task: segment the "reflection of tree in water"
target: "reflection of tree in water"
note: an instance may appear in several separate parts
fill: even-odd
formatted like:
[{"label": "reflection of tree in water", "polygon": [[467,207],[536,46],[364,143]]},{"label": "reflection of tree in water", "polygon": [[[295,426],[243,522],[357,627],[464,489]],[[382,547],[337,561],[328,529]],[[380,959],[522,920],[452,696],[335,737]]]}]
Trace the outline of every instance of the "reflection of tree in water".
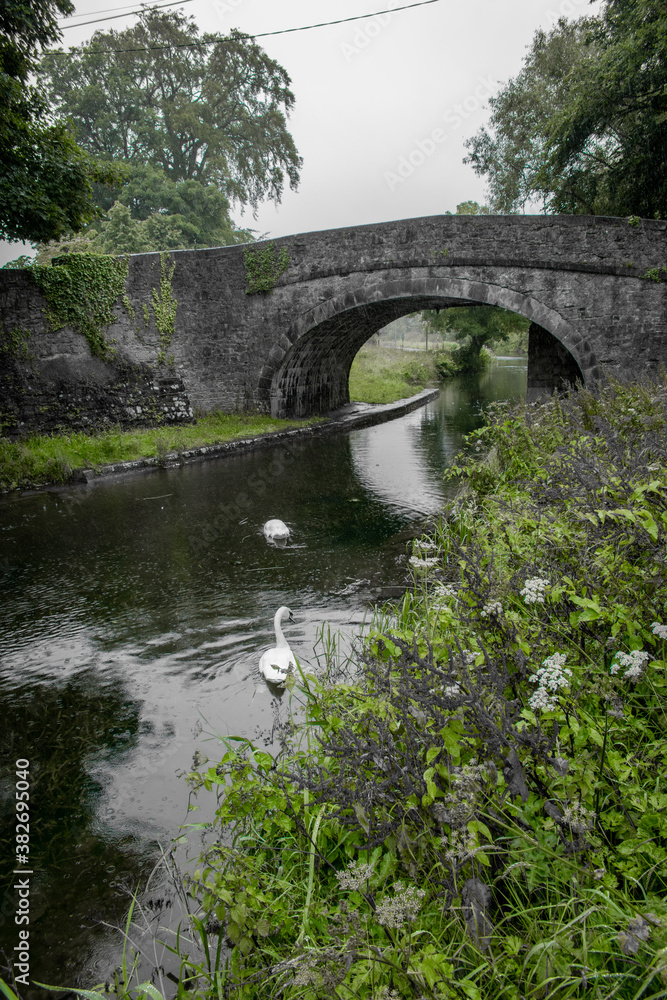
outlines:
[{"label": "reflection of tree in water", "polygon": [[[116,678],[103,684],[89,674],[76,676],[63,685],[0,693],[0,716],[3,720],[3,738],[0,748],[0,851],[2,859],[0,877],[4,902],[0,914],[0,948],[10,955],[16,942],[14,889],[15,801],[16,759],[27,758],[30,763],[30,830],[31,938],[37,942],[31,960],[31,977],[44,981],[43,968],[52,977],[55,969],[81,968],[81,955],[90,951],[96,916],[119,919],[128,901],[119,883],[136,883],[149,858],[142,859],[131,836],[110,842],[93,829],[95,809],[103,788],[90,774],[91,763],[122,754],[137,744],[140,704],[128,698]],[[79,940],[63,942],[61,917],[80,934]],[[29,1000],[33,991],[21,992]]]}]

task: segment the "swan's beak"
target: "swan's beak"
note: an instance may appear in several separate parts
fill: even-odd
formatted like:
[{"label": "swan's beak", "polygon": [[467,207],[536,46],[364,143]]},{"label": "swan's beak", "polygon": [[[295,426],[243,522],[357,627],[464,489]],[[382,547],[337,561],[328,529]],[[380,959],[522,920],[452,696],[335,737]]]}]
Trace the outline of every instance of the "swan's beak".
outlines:
[{"label": "swan's beak", "polygon": [[288,619],[288,621],[292,623],[296,623],[296,621],[294,617],[292,612],[290,611]]}]

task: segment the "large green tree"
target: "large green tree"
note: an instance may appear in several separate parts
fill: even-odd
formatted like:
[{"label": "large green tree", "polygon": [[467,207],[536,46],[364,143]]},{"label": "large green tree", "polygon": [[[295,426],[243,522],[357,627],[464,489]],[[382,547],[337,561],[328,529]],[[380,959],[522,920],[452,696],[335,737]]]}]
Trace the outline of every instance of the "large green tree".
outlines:
[{"label": "large green tree", "polygon": [[[486,363],[481,352],[483,347],[505,341],[513,334],[526,333],[530,324],[529,320],[509,310],[487,305],[480,304],[473,306],[452,307],[436,311],[432,310],[422,311],[422,317],[433,332],[454,336],[454,340],[461,342],[457,354],[457,361],[463,371],[475,371],[483,368]],[[477,214],[461,212],[460,214]]]},{"label": "large green tree", "polygon": [[286,178],[294,189],[297,185],[301,161],[285,121],[294,103],[288,73],[250,38],[233,30],[228,36],[200,35],[195,23],[181,14],[150,8],[141,13],[138,25],[124,31],[95,32],[91,41],[73,49],[46,52],[41,62],[40,75],[53,106],[75,123],[78,142],[92,154],[106,160],[157,167],[172,182],[191,181],[214,185],[232,201],[255,207],[264,198],[280,199]]},{"label": "large green tree", "polygon": [[464,162],[471,164],[477,174],[486,176],[488,184],[488,198],[491,209],[502,214],[522,211],[528,202],[536,200],[548,203],[554,181],[544,175],[549,155],[549,132],[554,116],[566,103],[576,77],[584,61],[592,57],[592,51],[586,43],[589,32],[588,21],[573,22],[562,21],[550,32],[537,31],[520,73],[508,82],[495,97],[490,98],[491,115],[488,128],[483,128],[465,143],[470,151]]},{"label": "large green tree", "polygon": [[113,166],[97,164],[76,143],[68,123],[50,117],[42,90],[29,82],[41,49],[61,38],[56,17],[70,13],[74,8],[70,0],[1,0],[0,14],[0,236],[9,240],[55,240],[66,232],[79,229],[94,217],[96,209],[92,196],[92,184],[119,181],[118,171]]},{"label": "large green tree", "polygon": [[43,264],[63,252],[98,252],[108,254],[135,253],[225,245],[252,241],[252,231],[236,228],[229,217],[229,203],[225,195],[214,185],[205,185],[193,180],[177,182],[168,180],[159,169],[148,166],[133,166],[125,185],[104,199],[105,217],[96,220],[81,234],[38,246],[37,263]]},{"label": "large green tree", "polygon": [[600,16],[571,23],[562,20],[549,34],[538,32],[520,74],[506,85],[490,102],[492,110],[490,125],[468,141],[469,155],[466,161],[488,179],[491,207],[504,213],[520,210],[531,200],[541,200],[547,212],[656,216],[667,216],[667,7],[663,0],[607,0]]}]

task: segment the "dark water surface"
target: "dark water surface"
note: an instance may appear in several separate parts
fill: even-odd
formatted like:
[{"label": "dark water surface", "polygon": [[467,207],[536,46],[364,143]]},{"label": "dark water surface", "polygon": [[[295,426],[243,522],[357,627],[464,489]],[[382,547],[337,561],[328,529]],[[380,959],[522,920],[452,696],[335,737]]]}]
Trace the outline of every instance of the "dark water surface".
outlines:
[{"label": "dark water surface", "polygon": [[[216,756],[209,733],[255,736],[272,728],[272,697],[256,667],[262,650],[273,644],[272,619],[277,606],[289,604],[298,622],[284,629],[301,665],[317,664],[319,630],[325,622],[348,643],[360,629],[380,589],[405,580],[405,542],[453,491],[441,481],[466,432],[479,425],[485,403],[526,393],[526,363],[507,359],[477,379],[451,381],[434,403],[390,423],[341,435],[305,440],[250,454],[84,486],[38,492],[0,500],[0,890],[0,946],[9,956],[18,942],[15,852],[14,796],[16,759],[30,760],[30,974],[34,979],[61,985],[99,982],[108,976],[114,960],[112,933],[99,922],[123,919],[128,889],[142,883],[154,864],[159,843],[167,845],[186,818],[188,789],[177,773],[191,768],[195,749]],[[277,516],[293,529],[285,549],[269,548],[260,532],[263,522]],[[47,995],[41,990],[21,990],[26,998]]]}]

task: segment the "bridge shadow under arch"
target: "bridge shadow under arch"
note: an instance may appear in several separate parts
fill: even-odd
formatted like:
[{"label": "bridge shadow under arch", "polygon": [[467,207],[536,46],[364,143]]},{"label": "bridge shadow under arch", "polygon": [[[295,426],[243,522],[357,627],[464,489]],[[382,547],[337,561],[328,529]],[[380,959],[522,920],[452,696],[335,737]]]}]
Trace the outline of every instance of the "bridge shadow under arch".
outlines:
[{"label": "bridge shadow under arch", "polygon": [[492,283],[449,277],[403,277],[367,281],[362,285],[328,299],[299,316],[287,334],[274,345],[260,376],[260,389],[274,417],[298,417],[326,413],[349,402],[349,374],[352,361],[362,345],[383,327],[402,316],[428,309],[485,304],[509,309],[531,320],[529,340],[529,394],[534,395],[597,377],[597,364],[589,346],[562,316],[536,299]]}]

